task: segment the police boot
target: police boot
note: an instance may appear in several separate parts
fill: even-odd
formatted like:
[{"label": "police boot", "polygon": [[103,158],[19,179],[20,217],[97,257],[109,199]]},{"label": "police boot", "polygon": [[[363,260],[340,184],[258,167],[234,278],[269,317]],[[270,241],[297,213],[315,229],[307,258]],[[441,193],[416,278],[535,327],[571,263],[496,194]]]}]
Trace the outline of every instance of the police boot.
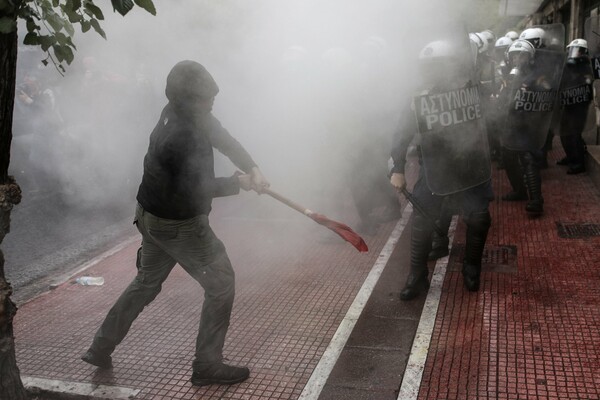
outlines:
[{"label": "police boot", "polygon": [[422,291],[426,291],[429,287],[427,260],[431,245],[431,229],[424,217],[416,213],[413,220],[413,225],[411,233],[411,263],[409,275],[405,285],[400,294],[400,299],[405,301],[410,300],[418,296]]},{"label": "police boot", "polygon": [[471,213],[466,222],[467,226],[465,254],[463,262],[462,272],[465,286],[469,291],[479,291],[482,257],[489,228],[491,224],[491,218],[489,210],[479,212]]},{"label": "police boot", "polygon": [[503,154],[505,161],[505,168],[507,177],[513,190],[506,195],[502,197],[502,200],[509,201],[527,200],[527,190],[524,181],[522,168],[519,162],[519,158],[516,152],[508,150],[504,150]]},{"label": "police boot", "polygon": [[[439,218],[436,223],[438,229],[434,229],[432,236],[432,249],[429,254],[428,260],[433,261],[446,256],[449,254],[449,242],[448,233],[452,219],[453,213],[451,204],[446,200],[442,206],[442,210]],[[439,229],[440,233],[437,233]]]},{"label": "police boot", "polygon": [[531,216],[541,215],[543,212],[543,205],[544,201],[542,196],[541,185],[541,177],[540,172],[533,154],[528,152],[523,154],[524,168],[524,177],[528,192],[529,200],[526,205],[526,210]]},{"label": "police boot", "polygon": [[446,256],[449,255],[449,250],[448,248],[449,244],[449,240],[448,235],[442,236],[438,233],[434,231],[432,241],[432,248],[428,256],[428,261],[433,261]]}]

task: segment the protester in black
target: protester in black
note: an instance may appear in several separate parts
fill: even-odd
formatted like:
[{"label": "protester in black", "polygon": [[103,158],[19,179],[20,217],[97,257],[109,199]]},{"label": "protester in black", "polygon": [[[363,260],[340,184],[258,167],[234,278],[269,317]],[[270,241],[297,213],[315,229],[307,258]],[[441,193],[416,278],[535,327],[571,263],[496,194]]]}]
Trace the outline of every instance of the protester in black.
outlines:
[{"label": "protester in black", "polygon": [[[224,364],[222,352],[234,299],[234,273],[223,243],[216,237],[209,224],[208,218],[213,197],[237,194],[240,188],[259,191],[270,186],[246,150],[226,131],[211,113],[214,98],[218,91],[217,84],[203,66],[193,61],[182,61],[174,66],[167,78],[166,95],[169,101],[150,137],[150,144],[144,160],[144,173],[137,197],[138,203],[134,222],[143,238],[137,276],[126,289],[109,312],[95,336],[92,345],[81,359],[102,368],[110,368],[112,364],[111,354],[127,333],[132,323],[143,309],[159,294],[162,284],[177,262],[204,288],[205,293],[196,345],[196,350],[191,381],[193,385],[231,384],[243,381],[249,376],[249,369]],[[246,174],[222,178],[215,178],[214,167],[213,146],[225,155]]]}]

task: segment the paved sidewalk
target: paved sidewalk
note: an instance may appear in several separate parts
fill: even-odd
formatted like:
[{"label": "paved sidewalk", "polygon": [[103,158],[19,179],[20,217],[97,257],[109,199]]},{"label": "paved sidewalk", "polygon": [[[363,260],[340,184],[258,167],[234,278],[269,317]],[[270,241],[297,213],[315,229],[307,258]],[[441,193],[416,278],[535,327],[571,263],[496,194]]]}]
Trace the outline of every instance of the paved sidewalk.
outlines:
[{"label": "paved sidewalk", "polygon": [[486,246],[486,262],[480,292],[472,294],[463,289],[458,256],[464,249],[464,224],[459,224],[449,262],[418,398],[425,399],[600,399],[600,193],[587,174],[566,176],[566,168],[554,165],[564,154],[556,137],[548,168],[542,171],[545,213],[541,218],[531,219],[525,215],[523,202],[505,202],[498,199],[510,190],[505,174],[495,171],[493,183],[497,200],[491,206],[493,223]]},{"label": "paved sidewalk", "polygon": [[[115,368],[103,373],[78,360],[107,311],[135,274],[135,242],[84,272],[105,277],[104,286],[86,287],[69,282],[21,306],[15,321],[18,363],[23,376],[39,379],[65,381],[73,387],[83,384],[98,397],[148,399],[299,399],[342,322],[348,323],[347,313],[380,258],[387,264],[362,315],[349,319],[357,324],[322,394],[326,399],[396,399],[402,382],[408,350],[397,351],[399,336],[412,341],[413,331],[374,328],[374,320],[381,322],[382,307],[398,327],[417,323],[399,314],[397,297],[408,267],[406,248],[410,223],[402,233],[394,221],[383,225],[376,236],[366,238],[371,251],[360,255],[354,248],[302,216],[279,210],[260,219],[247,219],[241,211],[227,218],[217,210],[211,221],[227,248],[236,271],[237,295],[224,353],[231,363],[250,366],[251,379],[236,386],[192,387],[188,381],[202,297],[202,289],[177,266],[165,284],[162,293],[140,316],[113,356]],[[439,305],[425,310],[423,317],[433,318],[424,365],[408,367],[419,368],[417,389],[408,399],[600,399],[600,193],[587,174],[567,176],[565,169],[554,164],[563,154],[557,139],[546,170],[542,171],[546,213],[535,220],[526,216],[523,202],[503,202],[498,199],[509,190],[504,171],[494,170],[493,182],[497,200],[491,204],[493,222],[486,248],[481,291],[473,294],[463,289],[459,261],[464,247],[464,223],[458,222],[450,257],[437,264],[440,274]],[[369,367],[368,382],[360,382],[360,391],[348,385],[363,364]],[[387,362],[376,361],[387,351],[390,356],[400,358],[390,375]],[[391,235],[400,234],[393,255],[384,253]],[[382,344],[376,353],[363,347],[369,338]],[[419,315],[422,299],[408,305],[411,315]],[[121,394],[105,394],[113,387],[123,388]],[[359,357],[360,348],[371,358],[368,363]],[[235,199],[227,200],[225,206],[235,205]]]},{"label": "paved sidewalk", "polygon": [[[114,370],[103,372],[81,361],[79,357],[87,349],[96,330],[110,307],[135,274],[135,257],[138,243],[134,243],[90,268],[80,275],[104,276],[104,286],[81,286],[70,281],[21,306],[15,320],[15,332],[19,366],[23,376],[68,382],[66,386],[82,383],[133,390],[137,399],[217,398],[222,399],[297,399],[373,266],[395,223],[391,222],[381,227],[379,236],[367,238],[370,253],[359,253],[336,235],[307,218],[286,209],[267,219],[245,219],[240,211],[232,217],[216,214],[212,220],[216,232],[224,241],[236,272],[236,298],[224,355],[231,363],[250,366],[252,376],[244,383],[232,386],[193,387],[189,382],[196,334],[203,295],[201,288],[177,265],[156,300],[136,320],[128,336],[113,354]],[[233,208],[235,199],[226,199]],[[274,202],[267,198],[261,201]]]}]

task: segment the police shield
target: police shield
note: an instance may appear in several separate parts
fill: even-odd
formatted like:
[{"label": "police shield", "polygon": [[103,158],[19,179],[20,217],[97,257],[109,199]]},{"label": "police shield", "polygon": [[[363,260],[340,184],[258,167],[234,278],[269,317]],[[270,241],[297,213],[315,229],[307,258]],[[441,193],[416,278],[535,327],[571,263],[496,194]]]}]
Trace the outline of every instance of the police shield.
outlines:
[{"label": "police shield", "polygon": [[[593,74],[592,65],[589,57],[585,56],[575,58],[568,57],[564,68],[559,95],[561,116],[558,130],[561,136],[567,136],[575,134],[579,134],[584,130],[587,119],[588,110],[593,99]],[[575,53],[578,49],[573,49]]]},{"label": "police shield", "polygon": [[[464,35],[447,36],[442,40],[435,40],[427,44],[421,51],[420,58],[423,80],[423,93],[413,98],[414,111],[421,140],[421,149],[424,173],[427,185],[432,192],[439,195],[446,195],[462,191],[483,183],[490,179],[491,173],[489,149],[484,120],[479,83],[475,78],[475,64],[466,32]],[[433,70],[427,70],[429,66],[425,59],[431,55]]]},{"label": "police shield", "polygon": [[553,118],[559,107],[559,91],[565,59],[564,44],[564,28],[562,24],[535,26],[541,29],[539,42],[521,39],[512,44],[508,52],[508,60],[511,71],[508,77],[508,89],[506,96],[507,117],[502,136],[502,145],[510,150],[519,151],[535,151],[541,149],[545,143]]},{"label": "police shield", "polygon": [[590,56],[595,79],[600,79],[600,17],[596,16],[597,17],[591,17],[586,19],[584,27],[584,37],[587,41],[589,54]]}]

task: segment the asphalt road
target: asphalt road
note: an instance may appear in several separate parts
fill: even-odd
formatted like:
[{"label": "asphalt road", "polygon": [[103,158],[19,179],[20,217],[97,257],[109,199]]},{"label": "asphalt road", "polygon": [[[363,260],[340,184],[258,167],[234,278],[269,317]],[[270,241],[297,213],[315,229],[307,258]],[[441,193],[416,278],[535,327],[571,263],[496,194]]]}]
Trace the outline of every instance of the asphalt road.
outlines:
[{"label": "asphalt road", "polygon": [[132,220],[135,203],[121,204],[106,204],[102,206],[87,206],[80,204],[71,204],[67,195],[60,193],[45,191],[29,191],[24,187],[23,201],[12,210],[10,232],[5,238],[1,246],[5,256],[5,272],[14,289],[13,299],[24,300],[41,291],[48,290],[48,281],[54,277],[76,269],[88,260],[108,250],[122,241],[132,237],[137,232],[132,224]]}]

